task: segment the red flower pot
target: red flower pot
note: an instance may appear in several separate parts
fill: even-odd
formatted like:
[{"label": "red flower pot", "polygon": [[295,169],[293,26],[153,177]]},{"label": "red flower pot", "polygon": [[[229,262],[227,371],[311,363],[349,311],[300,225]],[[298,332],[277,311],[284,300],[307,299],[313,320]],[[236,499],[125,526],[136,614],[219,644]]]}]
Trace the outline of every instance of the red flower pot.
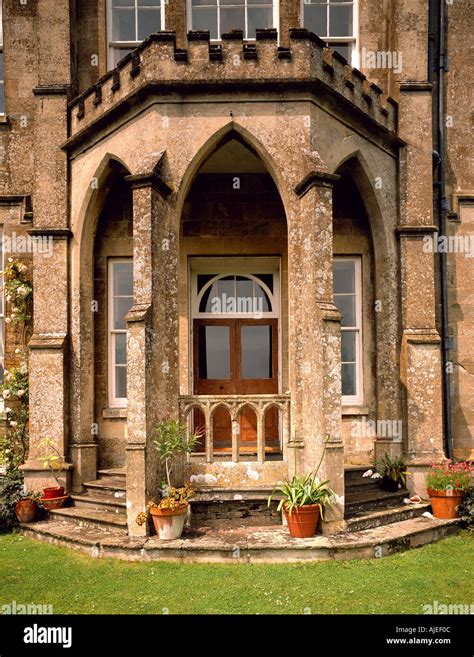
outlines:
[{"label": "red flower pot", "polygon": [[64,487],[60,486],[56,486],[58,487],[48,487],[43,489],[43,498],[46,499],[51,499],[58,498],[64,496],[65,490],[64,492]]},{"label": "red flower pot", "polygon": [[66,503],[69,498],[70,497],[66,495],[64,495],[59,497],[49,498],[44,497],[40,499],[40,501],[45,510],[50,511],[48,510],[63,508],[66,504]]},{"label": "red flower pot", "polygon": [[320,510],[317,504],[307,505],[299,507],[294,507],[290,513],[285,506],[284,508],[285,516],[288,524],[288,528],[291,536],[295,538],[307,538],[312,537],[315,533],[319,518]]},{"label": "red flower pot", "polygon": [[464,495],[463,491],[454,489],[446,490],[435,490],[428,487],[427,492],[431,499],[432,510],[434,517],[441,519],[454,519],[459,517],[459,507],[462,501]]},{"label": "red flower pot", "polygon": [[17,518],[20,523],[26,523],[33,522],[36,518],[38,510],[38,506],[36,500],[27,499],[23,499],[18,501],[15,506],[15,511]]}]

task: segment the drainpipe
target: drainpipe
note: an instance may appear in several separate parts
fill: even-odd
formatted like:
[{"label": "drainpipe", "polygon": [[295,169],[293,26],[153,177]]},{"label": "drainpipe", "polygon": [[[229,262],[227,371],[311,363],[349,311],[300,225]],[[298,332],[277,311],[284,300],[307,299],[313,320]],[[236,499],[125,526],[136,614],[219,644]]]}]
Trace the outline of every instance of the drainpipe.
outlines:
[{"label": "drainpipe", "polygon": [[[437,116],[437,150],[434,154],[437,165],[437,179],[433,182],[437,189],[437,208],[439,231],[440,236],[446,235],[446,214],[449,210],[449,203],[446,197],[445,188],[445,102],[444,98],[445,92],[444,75],[448,68],[447,54],[445,49],[446,33],[446,25],[445,0],[438,0],[438,20],[436,26],[435,15],[435,0],[430,0],[429,9],[428,80],[433,81],[433,68],[436,72],[437,92],[432,99],[436,102]],[[453,459],[450,381],[450,376],[448,372],[449,352],[452,346],[449,334],[448,307],[447,260],[447,253],[443,251],[439,253],[440,263],[441,295],[442,368],[443,410],[445,447],[448,458]],[[437,65],[435,63],[435,51],[436,31],[438,39]]]}]

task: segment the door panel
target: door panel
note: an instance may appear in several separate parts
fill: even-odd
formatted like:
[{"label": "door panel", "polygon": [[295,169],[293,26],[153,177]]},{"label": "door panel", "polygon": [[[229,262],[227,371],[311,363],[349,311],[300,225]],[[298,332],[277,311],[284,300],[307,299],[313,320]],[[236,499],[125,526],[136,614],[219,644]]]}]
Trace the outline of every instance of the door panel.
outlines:
[{"label": "door panel", "polygon": [[[194,321],[193,327],[194,369],[194,394],[227,395],[274,394],[278,393],[278,319],[204,319]],[[214,413],[213,430],[215,448],[231,449],[231,423],[229,413],[224,409],[219,409]],[[240,418],[240,428],[241,442],[256,445],[257,437],[257,425],[256,414],[249,406],[242,410]],[[265,431],[266,441],[275,445],[279,444],[279,418],[277,408],[272,408],[267,413],[265,420]],[[194,411],[195,426],[204,419],[201,411]]]}]

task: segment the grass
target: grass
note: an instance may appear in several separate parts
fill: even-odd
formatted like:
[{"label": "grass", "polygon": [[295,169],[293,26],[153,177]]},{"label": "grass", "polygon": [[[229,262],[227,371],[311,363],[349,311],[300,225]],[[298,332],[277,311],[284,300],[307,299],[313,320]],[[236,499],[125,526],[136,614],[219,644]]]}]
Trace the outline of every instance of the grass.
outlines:
[{"label": "grass", "polygon": [[437,600],[441,604],[471,604],[474,598],[474,566],[473,562],[474,536],[466,531],[437,543],[380,559],[354,561],[264,565],[228,564],[131,563],[110,559],[95,559],[79,552],[34,541],[15,533],[0,536],[0,606],[14,601],[18,604],[52,604],[54,613],[65,614],[83,613],[192,614],[303,614],[358,614],[363,613],[386,614],[423,613],[423,605]]}]

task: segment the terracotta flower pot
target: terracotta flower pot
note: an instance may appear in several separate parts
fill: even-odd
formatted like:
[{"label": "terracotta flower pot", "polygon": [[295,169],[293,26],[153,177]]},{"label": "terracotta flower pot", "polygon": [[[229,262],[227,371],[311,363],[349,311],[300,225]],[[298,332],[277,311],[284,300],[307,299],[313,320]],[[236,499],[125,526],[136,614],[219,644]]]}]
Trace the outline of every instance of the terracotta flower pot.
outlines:
[{"label": "terracotta flower pot", "polygon": [[176,509],[163,509],[156,507],[150,507],[150,513],[151,513],[156,533],[161,540],[174,540],[180,538],[183,531],[187,513],[188,503]]},{"label": "terracotta flower pot", "polygon": [[63,508],[70,496],[64,495],[59,497],[49,498],[44,497],[40,499],[40,501],[45,510],[50,511],[48,510]]},{"label": "terracotta flower pot", "polygon": [[48,487],[43,489],[43,499],[49,499],[58,498],[64,496],[65,491],[63,486],[58,486],[56,487]]},{"label": "terracotta flower pot", "polygon": [[295,538],[307,538],[312,537],[315,533],[319,518],[320,512],[319,505],[314,504],[293,508],[291,513],[284,507],[285,516],[287,520],[290,535]]},{"label": "terracotta flower pot", "polygon": [[432,510],[434,517],[441,519],[454,519],[459,517],[459,507],[462,501],[464,495],[463,491],[454,489],[446,490],[437,490],[429,488],[426,490],[431,499]]},{"label": "terracotta flower pot", "polygon": [[15,511],[18,521],[22,523],[26,523],[33,522],[36,518],[38,510],[38,506],[36,500],[27,499],[23,499],[18,501],[15,506]]}]

